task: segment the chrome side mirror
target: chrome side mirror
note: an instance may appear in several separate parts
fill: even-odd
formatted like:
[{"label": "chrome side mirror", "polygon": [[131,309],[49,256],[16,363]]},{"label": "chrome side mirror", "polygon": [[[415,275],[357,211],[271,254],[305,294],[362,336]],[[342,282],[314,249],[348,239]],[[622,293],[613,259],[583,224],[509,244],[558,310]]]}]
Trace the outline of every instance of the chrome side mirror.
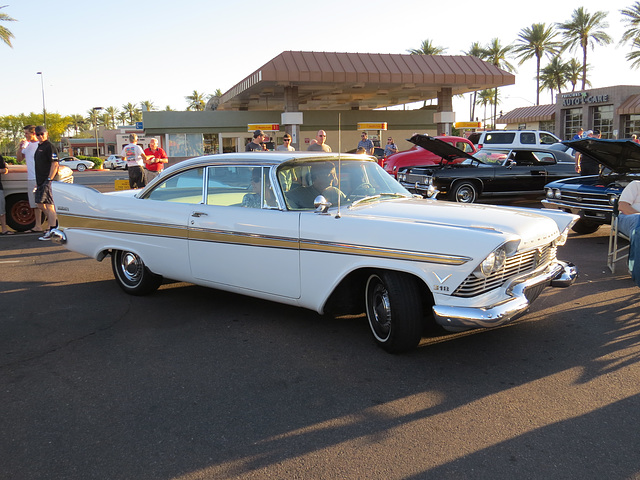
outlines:
[{"label": "chrome side mirror", "polygon": [[314,204],[316,214],[317,213],[324,214],[328,214],[328,209],[333,205],[322,195],[319,195],[314,199]]}]

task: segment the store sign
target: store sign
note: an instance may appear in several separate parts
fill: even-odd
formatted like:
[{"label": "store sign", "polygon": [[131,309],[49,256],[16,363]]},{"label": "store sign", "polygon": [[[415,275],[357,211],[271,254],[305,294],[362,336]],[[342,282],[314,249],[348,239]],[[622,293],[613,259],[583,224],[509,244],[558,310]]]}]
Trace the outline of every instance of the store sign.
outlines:
[{"label": "store sign", "polygon": [[279,131],[280,129],[280,125],[278,124],[248,124],[248,132],[254,132],[255,130],[272,131]]},{"label": "store sign", "polygon": [[361,122],[357,123],[357,130],[387,130],[388,125],[387,122]]},{"label": "store sign", "polygon": [[456,122],[453,124],[454,128],[460,129],[463,128],[481,128],[483,123],[479,122]]},{"label": "store sign", "polygon": [[571,106],[587,104],[602,103],[609,101],[609,94],[597,95],[591,95],[587,92],[575,92],[573,93],[562,94],[562,106]]}]

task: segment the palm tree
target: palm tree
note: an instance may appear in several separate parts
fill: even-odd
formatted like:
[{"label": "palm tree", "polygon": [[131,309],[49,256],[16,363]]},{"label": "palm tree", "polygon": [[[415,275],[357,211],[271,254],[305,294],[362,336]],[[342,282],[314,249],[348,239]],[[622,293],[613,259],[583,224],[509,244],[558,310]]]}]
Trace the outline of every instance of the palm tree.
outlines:
[{"label": "palm tree", "polygon": [[74,130],[76,135],[78,135],[80,129],[81,129],[85,126],[86,120],[81,115],[77,114],[74,114],[69,116],[69,121],[70,125]]},{"label": "palm tree", "polygon": [[[566,80],[572,84],[572,92],[575,91],[575,87],[582,77],[582,65],[577,59],[573,58],[566,63],[567,69]],[[590,86],[591,84],[587,79],[587,85]],[[587,70],[589,70],[590,66],[587,66]]]},{"label": "palm tree", "polygon": [[[515,68],[508,62],[507,58],[513,49],[513,45],[502,46],[498,38],[494,38],[486,48],[484,48],[484,56],[485,60],[497,67],[505,70],[509,72],[515,72]],[[494,109],[493,120],[494,126],[497,115],[498,93],[498,89],[495,87],[495,96],[493,104]]]},{"label": "palm tree", "polygon": [[[484,50],[479,42],[473,42],[469,50],[465,52],[463,51],[462,53],[469,56],[473,56],[482,59],[484,58]],[[470,120],[473,121],[475,117],[475,109],[477,98],[477,91],[473,91],[473,98],[471,103],[472,105],[470,114]]]},{"label": "palm tree", "polygon": [[554,57],[552,61],[545,67],[541,70],[541,77],[542,83],[541,88],[552,90],[552,104],[553,102],[553,91],[557,90],[558,94],[561,94],[561,90],[565,87],[568,78],[569,68],[568,64],[561,61],[560,57]]},{"label": "palm tree", "polygon": [[585,89],[587,78],[587,50],[589,46],[594,50],[595,44],[602,45],[607,45],[612,43],[612,38],[603,30],[608,28],[608,23],[604,21],[608,12],[598,11],[591,15],[582,7],[573,11],[571,20],[556,25],[562,32],[565,41],[563,45],[563,49],[574,50],[579,47],[583,50],[582,73],[582,90]]},{"label": "palm tree", "polygon": [[427,39],[422,42],[421,46],[417,49],[410,49],[406,51],[412,55],[439,55],[445,52],[447,48],[439,46],[435,46],[430,39]]},{"label": "palm tree", "polygon": [[187,110],[204,111],[206,104],[206,94],[198,92],[197,90],[194,90],[192,94],[188,96],[185,96],[185,99],[189,102]]},{"label": "palm tree", "polygon": [[519,65],[535,57],[537,62],[536,69],[536,105],[539,105],[540,79],[541,60],[544,55],[551,57],[558,54],[561,48],[561,43],[554,40],[557,35],[552,26],[547,26],[543,23],[537,23],[521,30],[518,36],[519,45],[514,48],[516,55],[520,60]]},{"label": "palm tree", "polygon": [[127,122],[128,116],[127,112],[125,111],[119,111],[116,115],[116,117],[119,123],[123,125]]},{"label": "palm tree", "polygon": [[128,119],[130,120],[130,124],[131,126],[134,122],[134,117],[136,116],[137,110],[135,106],[135,105],[130,102],[129,103],[122,105],[122,108],[126,114]]},{"label": "palm tree", "polygon": [[87,111],[87,116],[86,118],[88,122],[96,128],[100,123],[101,118],[98,115],[98,111],[100,111],[95,109],[91,109]]},{"label": "palm tree", "polygon": [[486,127],[486,118],[487,120],[486,109],[487,105],[492,105],[494,100],[495,94],[494,89],[486,89],[478,92],[477,104],[484,106],[484,111],[483,122],[485,122],[485,129]]},{"label": "palm tree", "polygon": [[640,1],[636,1],[632,6],[626,9],[620,10],[621,14],[626,17],[625,21],[627,28],[620,41],[621,44],[631,41],[632,52],[628,53],[625,58],[629,61],[632,61],[632,68],[638,68],[640,65]]},{"label": "palm tree", "polygon": [[118,114],[118,110],[115,106],[110,106],[105,109],[105,113],[109,116],[109,120],[108,125],[109,123],[110,128],[115,128],[116,124],[116,118]]},{"label": "palm tree", "polygon": [[146,111],[152,111],[156,108],[155,107],[152,101],[148,100],[140,102],[140,106],[146,108]]},{"label": "palm tree", "polygon": [[[7,28],[0,25],[0,40],[1,40],[10,47],[12,48],[11,39],[15,37],[12,32]],[[5,22],[16,21],[15,19],[4,13],[0,13],[0,22]],[[0,6],[0,9],[7,7],[7,5],[3,6]]]}]

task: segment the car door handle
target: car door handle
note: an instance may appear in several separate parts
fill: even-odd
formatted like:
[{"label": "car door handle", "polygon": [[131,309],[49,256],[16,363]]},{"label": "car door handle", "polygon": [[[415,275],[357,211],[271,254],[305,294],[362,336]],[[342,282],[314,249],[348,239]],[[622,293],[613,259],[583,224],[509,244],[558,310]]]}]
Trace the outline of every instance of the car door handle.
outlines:
[{"label": "car door handle", "polygon": [[197,217],[208,216],[208,214],[204,212],[201,212],[195,211],[191,213],[192,217]]}]

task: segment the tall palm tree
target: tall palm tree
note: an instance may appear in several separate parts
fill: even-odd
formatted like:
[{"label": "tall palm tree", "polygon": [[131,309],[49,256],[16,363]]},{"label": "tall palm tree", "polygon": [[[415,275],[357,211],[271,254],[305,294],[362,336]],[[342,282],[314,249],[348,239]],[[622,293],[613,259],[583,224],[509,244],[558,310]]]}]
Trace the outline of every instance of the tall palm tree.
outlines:
[{"label": "tall palm tree", "polygon": [[551,57],[557,55],[561,48],[561,42],[554,40],[558,33],[554,31],[553,26],[547,26],[543,23],[536,23],[529,27],[523,28],[518,35],[517,41],[519,45],[515,46],[514,51],[516,57],[520,59],[519,65],[535,57],[536,59],[536,105],[539,105],[540,79],[541,60],[544,55]]},{"label": "tall palm tree", "polygon": [[69,122],[70,126],[74,129],[76,135],[78,135],[79,131],[80,130],[85,126],[86,122],[86,120],[81,115],[77,114],[74,114],[69,116]]},{"label": "tall palm tree", "polygon": [[135,105],[130,102],[129,103],[122,105],[122,108],[130,122],[130,124],[133,124],[137,111]]},{"label": "tall palm tree", "polygon": [[447,48],[439,46],[435,46],[430,39],[427,39],[422,42],[420,47],[417,49],[409,49],[406,51],[412,55],[439,55],[445,52]]},{"label": "tall palm tree", "polygon": [[558,29],[562,31],[564,39],[563,49],[567,49],[571,52],[579,47],[583,50],[583,57],[582,66],[583,70],[582,81],[582,90],[585,89],[587,78],[587,50],[589,46],[594,49],[596,44],[601,45],[607,45],[613,42],[611,38],[604,30],[609,27],[606,21],[607,12],[598,11],[593,14],[589,14],[582,6],[573,11],[572,17],[568,22],[557,24]]},{"label": "tall palm tree", "polygon": [[[479,42],[473,42],[469,50],[465,52],[465,51],[462,52],[463,54],[476,57],[482,59],[484,58],[484,50]],[[477,91],[474,91],[472,100],[471,104],[470,121],[473,121],[475,117],[475,109],[477,98]]]},{"label": "tall palm tree", "polygon": [[640,1],[636,1],[632,6],[626,9],[620,10],[620,13],[627,19],[622,19],[626,22],[627,30],[624,32],[619,44],[621,44],[631,41],[631,45],[632,51],[626,55],[626,59],[632,62],[632,68],[638,68],[640,65]]},{"label": "tall palm tree", "polygon": [[90,108],[87,112],[87,116],[86,118],[88,122],[96,128],[101,122],[100,123],[101,118],[98,114],[99,110],[91,109]]},{"label": "tall palm tree", "polygon": [[[515,68],[507,59],[514,47],[512,45],[502,46],[498,38],[493,38],[488,46],[484,48],[484,59],[495,66],[509,72],[515,72]],[[493,104],[494,109],[493,120],[494,126],[496,122],[498,98],[498,89],[495,87],[495,96]]]},{"label": "tall palm tree", "polygon": [[[11,39],[15,37],[12,32],[7,28],[1,25],[0,26],[0,40],[1,40],[10,47],[12,47]],[[0,13],[0,22],[8,22],[15,21],[17,20],[4,13]],[[0,6],[0,9],[7,7],[7,5],[3,6]]]},{"label": "tall palm tree", "polygon": [[194,90],[192,94],[188,96],[185,96],[185,98],[189,103],[187,107],[187,110],[203,111],[205,109],[207,96],[206,94],[198,92],[197,90]]},{"label": "tall palm tree", "polygon": [[476,101],[478,105],[482,105],[484,108],[483,122],[485,122],[485,129],[486,127],[486,122],[487,116],[486,111],[487,105],[492,105],[494,100],[495,94],[494,89],[485,89],[478,92],[477,101]]},{"label": "tall palm tree", "polygon": [[124,111],[119,111],[116,115],[116,117],[118,121],[121,125],[124,125],[127,121],[129,117],[127,112],[123,110]]}]

